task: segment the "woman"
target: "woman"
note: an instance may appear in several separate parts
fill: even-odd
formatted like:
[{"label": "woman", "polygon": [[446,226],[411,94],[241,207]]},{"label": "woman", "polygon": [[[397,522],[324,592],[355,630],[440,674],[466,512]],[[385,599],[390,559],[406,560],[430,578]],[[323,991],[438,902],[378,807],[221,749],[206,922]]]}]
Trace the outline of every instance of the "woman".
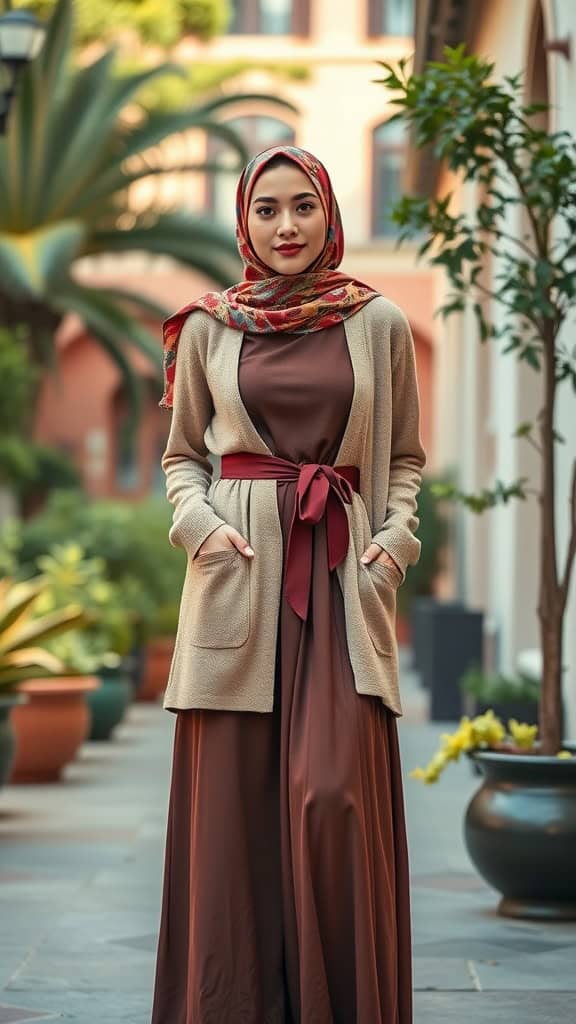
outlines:
[{"label": "woman", "polygon": [[[325,168],[304,150],[282,146],[259,155],[245,168],[238,186],[237,233],[245,281],[221,294],[206,294],[165,323],[166,389],[162,404],[174,409],[163,466],[175,512],[169,539],[189,554],[177,640],[164,706],[177,714],[153,1024],[409,1024],[412,1018],[408,866],[396,719],[401,713],[394,625],[396,588],[418,556],[416,499],[425,458],[420,442],[413,345],[406,319],[397,308],[367,286],[338,271],[344,240],[338,208]],[[213,481],[208,452],[221,456],[221,476]]]}]

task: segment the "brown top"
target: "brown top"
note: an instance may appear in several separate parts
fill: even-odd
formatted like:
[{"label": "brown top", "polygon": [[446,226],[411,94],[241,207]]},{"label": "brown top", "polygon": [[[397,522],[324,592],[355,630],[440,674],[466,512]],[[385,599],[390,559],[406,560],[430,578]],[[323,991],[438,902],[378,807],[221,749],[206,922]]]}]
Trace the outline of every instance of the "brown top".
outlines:
[{"label": "brown top", "polygon": [[291,509],[291,522],[285,553],[284,594],[294,612],[303,620],[307,620],[313,577],[313,544],[321,522],[327,531],[329,566],[332,570],[344,560],[349,546],[349,533],[346,509],[359,485],[358,467],[334,465],[349,415],[354,389],[354,379],[344,330],[341,324],[320,332],[297,334],[250,334],[245,338],[240,358],[239,390],[250,417],[274,455],[266,457],[256,453],[240,453],[222,456],[221,477],[245,479],[276,477],[281,506]]},{"label": "brown top", "polygon": [[[301,461],[334,464],[348,420],[354,389],[353,373],[343,324],[339,324],[318,332],[305,334],[246,334],[242,345],[239,373],[239,388],[246,409],[255,427],[274,455],[297,463]],[[266,380],[266,389],[261,388],[261,380]]]}]

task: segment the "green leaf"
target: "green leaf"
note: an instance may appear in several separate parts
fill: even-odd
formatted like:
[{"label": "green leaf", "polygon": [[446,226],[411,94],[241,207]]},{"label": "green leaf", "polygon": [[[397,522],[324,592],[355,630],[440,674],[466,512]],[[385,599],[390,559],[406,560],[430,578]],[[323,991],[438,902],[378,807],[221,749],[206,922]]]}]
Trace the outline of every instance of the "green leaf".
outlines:
[{"label": "green leaf", "polygon": [[519,358],[529,364],[534,370],[540,370],[541,366],[540,359],[540,352],[533,346],[530,345],[525,347],[521,353]]},{"label": "green leaf", "polygon": [[204,219],[189,215],[165,214],[157,217],[148,225],[143,224],[124,231],[116,229],[97,231],[93,232],[89,252],[120,252],[141,250],[171,256],[181,263],[203,271],[224,287],[238,280],[241,270],[234,236],[230,231]]},{"label": "green leaf", "polygon": [[37,643],[64,633],[75,627],[80,627],[85,624],[86,618],[85,614],[80,606],[75,606],[66,609],[60,610],[44,615],[40,618],[32,620],[24,625],[7,641],[0,637],[0,655],[27,648]]},{"label": "green leaf", "polygon": [[35,297],[46,296],[67,276],[69,265],[80,252],[85,236],[85,230],[83,224],[77,221],[64,221],[55,225],[50,225],[25,234],[12,234],[0,233],[0,288],[6,291],[11,290],[17,295]]},{"label": "green leaf", "polygon": [[514,432],[512,436],[519,438],[523,438],[528,437],[531,435],[533,428],[533,423],[528,421],[527,421],[520,424]]},{"label": "green leaf", "polygon": [[473,304],[473,309],[477,322],[482,343],[491,337],[491,329],[485,318],[485,317],[482,305],[478,302]]},{"label": "green leaf", "polygon": [[173,311],[170,306],[166,306],[143,294],[129,289],[109,286],[104,287],[100,286],[97,290],[99,296],[110,300],[117,306],[124,308],[132,306],[139,312],[160,321],[166,319]]}]

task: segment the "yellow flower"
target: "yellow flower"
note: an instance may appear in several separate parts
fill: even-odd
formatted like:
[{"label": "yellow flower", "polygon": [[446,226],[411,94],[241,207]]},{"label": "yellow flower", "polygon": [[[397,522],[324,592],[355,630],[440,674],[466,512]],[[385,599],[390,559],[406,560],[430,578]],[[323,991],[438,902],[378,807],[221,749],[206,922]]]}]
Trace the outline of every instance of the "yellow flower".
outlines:
[{"label": "yellow flower", "polygon": [[441,773],[446,766],[448,760],[444,751],[439,751],[434,756],[425,769],[417,768],[410,773],[410,777],[423,781],[426,784],[434,784],[439,778]]},{"label": "yellow flower", "polygon": [[570,751],[565,750],[561,750],[557,755],[558,760],[559,759],[570,759],[574,756],[573,755]]},{"label": "yellow flower", "polygon": [[474,738],[474,745],[478,745],[483,743],[489,746],[494,746],[503,740],[506,734],[506,731],[501,721],[496,718],[492,710],[488,710],[485,714],[476,717],[471,724]]},{"label": "yellow flower", "polygon": [[452,734],[443,734],[441,738],[442,744],[442,751],[448,761],[452,760],[457,761],[464,750],[468,749],[467,742],[467,735],[460,729]]},{"label": "yellow flower", "polygon": [[516,719],[511,719],[508,724],[509,731],[515,743],[519,748],[527,750],[532,749],[537,735],[538,729],[537,725],[529,725],[525,723],[519,723]]},{"label": "yellow flower", "polygon": [[466,717],[461,720],[460,731],[463,743],[463,750],[468,751],[473,749],[476,743],[473,724],[469,718]]}]

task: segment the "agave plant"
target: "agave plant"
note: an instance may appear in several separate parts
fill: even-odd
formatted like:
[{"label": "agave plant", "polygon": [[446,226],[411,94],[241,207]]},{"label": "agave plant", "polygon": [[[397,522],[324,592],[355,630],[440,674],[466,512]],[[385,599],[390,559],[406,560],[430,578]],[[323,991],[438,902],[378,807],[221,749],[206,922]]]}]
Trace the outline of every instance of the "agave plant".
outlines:
[{"label": "agave plant", "polygon": [[14,691],[19,683],[31,678],[53,676],[71,672],[71,666],[42,646],[59,635],[83,626],[86,620],[84,610],[79,605],[71,605],[56,612],[36,616],[35,606],[48,585],[40,578],[20,583],[6,577],[0,581],[0,694]]},{"label": "agave plant", "polygon": [[54,361],[54,332],[67,312],[75,313],[119,368],[133,407],[138,403],[138,384],[126,347],[128,342],[144,353],[160,371],[161,353],[157,337],[141,321],[165,317],[167,310],[146,296],[119,288],[90,286],[79,279],[77,262],[84,257],[142,252],[172,257],[182,265],[199,270],[223,286],[238,278],[237,250],[231,233],[210,221],[182,210],[140,209],[134,203],[131,187],[149,176],[167,173],[150,155],[166,138],[191,129],[200,129],[223,140],[236,162],[217,165],[191,164],[178,168],[180,172],[239,168],[248,157],[239,135],[216,118],[220,107],[233,101],[262,99],[293,110],[291,105],[274,97],[246,94],[222,98],[174,113],[147,113],[135,104],[140,89],[157,76],[181,73],[182,69],[167,63],[119,78],[114,72],[115,53],[111,49],[87,66],[71,68],[73,0],[58,0],[41,54],[23,73],[8,121],[6,137],[0,140],[0,324],[25,326],[29,351],[34,364],[46,367]]}]

